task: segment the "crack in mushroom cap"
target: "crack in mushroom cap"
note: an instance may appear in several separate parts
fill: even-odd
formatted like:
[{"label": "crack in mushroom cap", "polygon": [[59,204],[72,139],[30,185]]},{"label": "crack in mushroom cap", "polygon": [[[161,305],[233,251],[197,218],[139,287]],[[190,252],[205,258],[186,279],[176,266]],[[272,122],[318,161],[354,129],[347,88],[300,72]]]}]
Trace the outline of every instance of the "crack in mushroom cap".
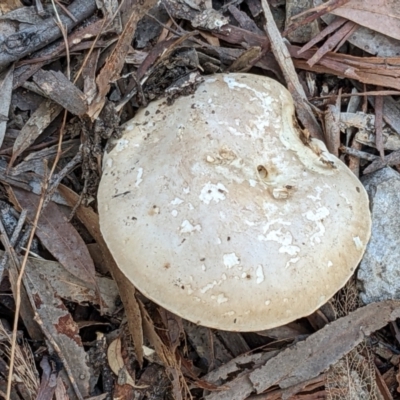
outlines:
[{"label": "crack in mushroom cap", "polygon": [[98,196],[101,231],[120,269],[143,294],[167,309],[195,323],[224,330],[253,331],[276,327],[310,314],[322,305],[345,284],[359,263],[370,235],[371,222],[367,195],[361,183],[343,163],[328,152],[322,142],[313,139],[305,146],[294,124],[294,108],[291,95],[281,84],[269,78],[248,74],[221,74],[207,77],[192,96],[179,98],[169,107],[165,100],[156,101],[138,112],[134,119],[125,124],[123,136],[106,157]]}]

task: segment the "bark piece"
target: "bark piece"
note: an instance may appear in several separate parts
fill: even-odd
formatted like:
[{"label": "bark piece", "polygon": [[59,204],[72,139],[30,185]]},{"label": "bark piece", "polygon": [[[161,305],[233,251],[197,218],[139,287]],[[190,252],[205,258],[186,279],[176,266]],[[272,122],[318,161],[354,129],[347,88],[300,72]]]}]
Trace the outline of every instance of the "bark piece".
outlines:
[{"label": "bark piece", "polygon": [[400,317],[400,301],[390,300],[378,303],[373,303],[358,309],[347,316],[333,322],[296,345],[283,351],[260,368],[252,372],[249,377],[258,394],[275,385],[279,385],[280,388],[286,388],[316,376],[338,361],[342,356],[346,354],[362,341],[368,335]]}]

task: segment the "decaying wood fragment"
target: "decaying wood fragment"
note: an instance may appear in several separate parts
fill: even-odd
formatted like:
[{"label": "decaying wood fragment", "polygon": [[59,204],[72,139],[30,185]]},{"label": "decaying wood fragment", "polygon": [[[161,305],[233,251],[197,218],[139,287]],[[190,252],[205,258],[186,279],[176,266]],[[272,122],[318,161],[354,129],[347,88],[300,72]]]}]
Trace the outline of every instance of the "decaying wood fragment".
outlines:
[{"label": "decaying wood fragment", "polygon": [[329,51],[333,50],[337,46],[349,35],[357,28],[356,24],[352,22],[348,21],[341,27],[330,37],[326,41],[314,54],[311,58],[307,61],[308,65],[313,66],[317,62]]},{"label": "decaying wood fragment", "polygon": [[364,174],[368,174],[378,170],[385,167],[386,166],[390,166],[399,165],[400,163],[400,150],[391,153],[383,158],[384,159],[380,158],[375,160],[364,170]]}]

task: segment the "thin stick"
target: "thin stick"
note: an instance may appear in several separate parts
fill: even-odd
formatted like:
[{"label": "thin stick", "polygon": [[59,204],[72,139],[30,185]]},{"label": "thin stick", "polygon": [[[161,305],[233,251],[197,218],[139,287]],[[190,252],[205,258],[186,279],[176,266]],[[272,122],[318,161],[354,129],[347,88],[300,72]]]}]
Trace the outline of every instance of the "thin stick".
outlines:
[{"label": "thin stick", "polygon": [[[392,90],[383,90],[381,91],[369,91],[365,92],[349,93],[343,94],[342,93],[341,98],[345,98],[359,96],[386,96],[393,95],[397,96],[400,95],[400,91]],[[330,95],[313,97],[311,100],[325,99],[329,99],[339,96],[336,94],[332,94]]]},{"label": "thin stick", "polygon": [[[23,226],[25,222],[27,214],[27,210],[22,210],[20,217],[10,240],[10,244],[14,247],[16,243]],[[6,251],[0,263],[0,271],[3,271],[9,259],[9,253]],[[6,234],[6,231],[2,229],[2,222],[0,217],[0,230],[2,234],[2,235]]]},{"label": "thin stick", "polygon": [[264,27],[270,42],[272,51],[283,73],[289,91],[293,98],[298,116],[304,127],[309,130],[309,132],[312,137],[320,139],[324,142],[324,137],[321,128],[316,119],[313,113],[304,90],[300,82],[294,66],[293,61],[278,29],[269,6],[266,0],[261,0],[261,3],[266,22]]},{"label": "thin stick", "polygon": [[[27,244],[27,250],[23,258],[16,285],[15,302],[15,314],[11,344],[9,374],[8,373],[7,392],[6,400],[10,400],[13,374],[15,359],[16,341],[19,315],[21,304],[21,287],[26,265],[30,250],[46,196],[50,180],[53,175],[62,153],[62,146],[63,134],[66,123],[67,111],[65,110],[62,124],[60,132],[56,156],[47,180],[45,180],[33,223],[33,226]],[[51,1],[57,18],[58,24],[63,36],[65,42],[67,58],[67,75],[70,79],[70,63],[68,43],[68,36],[65,30],[55,5],[54,0]],[[82,397],[78,389],[77,396],[81,398]]]},{"label": "thin stick", "polygon": [[68,39],[68,35],[63,25],[57,10],[54,0],[52,0],[52,3],[57,20],[57,24],[62,34],[65,43],[65,47],[67,63],[67,76],[69,80],[70,78],[70,57]]},{"label": "thin stick", "polygon": [[374,161],[378,159],[379,157],[375,155],[358,150],[353,148],[347,147],[342,145],[339,149],[340,149],[340,151],[346,154],[351,156],[356,157],[370,161]]},{"label": "thin stick", "polygon": [[[10,400],[13,373],[15,358],[16,341],[18,324],[18,317],[20,312],[21,302],[21,287],[24,274],[29,253],[34,237],[45,199],[50,180],[53,175],[62,153],[62,143],[64,130],[66,123],[67,111],[65,111],[58,142],[57,153],[48,178],[44,182],[42,192],[33,222],[32,227],[26,248],[27,250],[23,258],[17,281],[16,285],[15,302],[15,314],[11,344],[10,359],[10,363],[7,386],[7,395],[6,400]],[[77,396],[83,400],[82,396],[78,391]]]},{"label": "thin stick", "polygon": [[95,46],[103,32],[103,29],[107,29],[107,28],[111,23],[117,15],[123,5],[125,1],[126,0],[122,0],[117,9],[115,13],[114,13],[109,21],[105,18],[99,31],[83,61],[83,62],[74,79],[73,83],[77,82],[85,67],[95,47]]}]

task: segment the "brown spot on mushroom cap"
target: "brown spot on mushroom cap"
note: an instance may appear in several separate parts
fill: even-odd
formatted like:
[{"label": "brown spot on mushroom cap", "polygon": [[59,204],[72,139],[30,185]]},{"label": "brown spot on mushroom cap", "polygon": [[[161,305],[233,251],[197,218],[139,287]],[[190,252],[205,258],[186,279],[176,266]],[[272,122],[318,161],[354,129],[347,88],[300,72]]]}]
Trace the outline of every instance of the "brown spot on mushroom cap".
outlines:
[{"label": "brown spot on mushroom cap", "polygon": [[[343,163],[329,153],[321,142],[314,140],[307,146],[302,142],[293,123],[294,108],[290,94],[282,85],[268,78],[249,74],[221,74],[207,78],[194,95],[194,102],[182,96],[170,107],[162,101],[153,102],[144,110],[139,111],[134,120],[126,124],[123,136],[105,158],[104,171],[99,190],[99,210],[102,233],[119,267],[141,292],[157,303],[188,320],[218,329],[244,331],[263,330],[284,324],[311,313],[322,305],[348,280],[361,258],[370,235],[370,218],[367,195],[357,179]],[[145,128],[146,110],[155,116]],[[154,203],[162,212],[148,214]],[[133,223],[125,223],[132,214],[138,219]],[[126,193],[124,196],[115,197],[114,193]],[[166,258],[171,268],[164,268]]]}]

